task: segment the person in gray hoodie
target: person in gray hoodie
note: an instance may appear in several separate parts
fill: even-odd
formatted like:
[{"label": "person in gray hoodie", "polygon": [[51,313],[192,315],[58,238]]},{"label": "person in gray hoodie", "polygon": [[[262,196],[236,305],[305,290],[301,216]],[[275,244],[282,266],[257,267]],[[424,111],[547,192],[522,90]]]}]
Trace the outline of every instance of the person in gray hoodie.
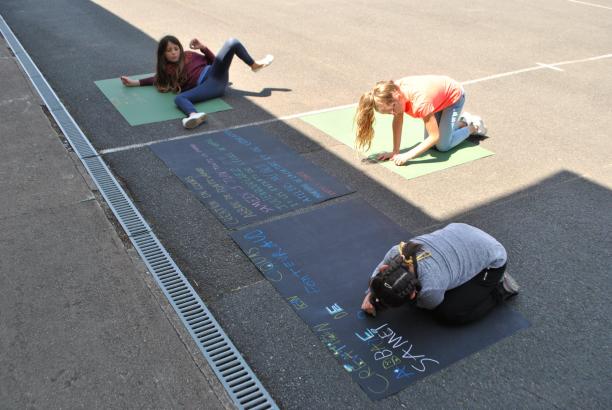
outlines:
[{"label": "person in gray hoodie", "polygon": [[386,307],[398,307],[410,302],[420,308],[431,310],[436,318],[449,324],[462,324],[480,319],[505,300],[517,294],[519,289],[515,280],[506,272],[507,256],[505,248],[494,238],[478,228],[462,223],[452,223],[441,229],[393,246],[374,270],[370,278],[369,286],[361,307],[367,314],[376,315],[376,310]]}]

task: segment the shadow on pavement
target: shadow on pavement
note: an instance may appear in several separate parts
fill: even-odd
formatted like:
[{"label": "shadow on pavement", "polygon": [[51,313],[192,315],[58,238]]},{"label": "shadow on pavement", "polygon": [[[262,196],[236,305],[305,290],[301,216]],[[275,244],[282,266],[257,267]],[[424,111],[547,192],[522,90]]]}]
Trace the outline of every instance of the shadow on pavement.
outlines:
[{"label": "shadow on pavement", "polygon": [[[570,172],[561,172],[513,194],[478,207],[446,221],[437,220],[337,156],[298,127],[279,121],[262,126],[266,131],[354,189],[357,194],[405,228],[417,234],[457,220],[478,226],[499,239],[509,251],[509,270],[524,288],[511,304],[533,323],[531,328],[419,382],[395,396],[376,403],[377,409],[417,405],[421,407],[473,407],[513,407],[522,402],[528,406],[605,407],[611,396],[602,386],[610,383],[609,370],[612,366],[609,344],[610,265],[612,246],[610,237],[612,193],[608,189]],[[273,396],[281,408],[370,408],[374,405],[329,354],[316,337],[241,252],[219,221],[196,199],[148,148],[108,154],[105,158],[151,226]],[[177,121],[130,127],[93,84],[95,80],[150,70],[156,41],[132,26],[91,2],[60,1],[44,6],[33,0],[3,2],[0,11],[97,150],[168,138],[186,133]],[[270,114],[243,97],[248,96],[272,96],[276,92],[290,92],[286,84],[273,84],[259,92],[229,89],[228,101],[235,109],[211,117],[208,129],[218,129],[240,124],[271,119]],[[356,273],[356,280],[367,280],[368,273]]]}]

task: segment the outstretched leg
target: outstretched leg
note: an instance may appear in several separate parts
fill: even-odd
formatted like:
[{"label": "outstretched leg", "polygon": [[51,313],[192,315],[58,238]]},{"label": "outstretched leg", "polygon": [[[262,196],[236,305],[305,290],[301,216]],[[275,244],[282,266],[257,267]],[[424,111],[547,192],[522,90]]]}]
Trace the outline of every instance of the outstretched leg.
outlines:
[{"label": "outstretched leg", "polygon": [[196,103],[205,101],[222,96],[224,94],[227,83],[213,78],[208,78],[203,83],[191,89],[177,95],[174,100],[179,109],[187,115],[197,112],[197,111],[194,105]]}]

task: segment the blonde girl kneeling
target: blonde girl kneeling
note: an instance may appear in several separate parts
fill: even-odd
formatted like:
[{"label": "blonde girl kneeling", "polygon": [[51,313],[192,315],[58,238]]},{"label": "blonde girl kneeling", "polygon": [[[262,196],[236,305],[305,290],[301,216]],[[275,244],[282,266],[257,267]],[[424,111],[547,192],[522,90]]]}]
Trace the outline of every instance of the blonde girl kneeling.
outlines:
[{"label": "blonde girl kneeling", "polygon": [[[430,75],[404,77],[394,81],[379,81],[372,90],[363,94],[360,99],[355,120],[357,125],[356,145],[358,149],[366,151],[370,148],[374,133],[373,126],[375,109],[379,113],[393,115],[392,129],[393,135],[393,151],[379,154],[378,160],[393,160],[396,165],[403,165],[408,161],[421,155],[434,146],[440,151],[448,151],[471,135],[485,135],[486,129],[481,119],[466,113],[460,117],[465,100],[465,92],[458,82],[446,76]],[[425,140],[407,152],[400,154],[401,137],[404,113],[423,120],[425,128]]]}]

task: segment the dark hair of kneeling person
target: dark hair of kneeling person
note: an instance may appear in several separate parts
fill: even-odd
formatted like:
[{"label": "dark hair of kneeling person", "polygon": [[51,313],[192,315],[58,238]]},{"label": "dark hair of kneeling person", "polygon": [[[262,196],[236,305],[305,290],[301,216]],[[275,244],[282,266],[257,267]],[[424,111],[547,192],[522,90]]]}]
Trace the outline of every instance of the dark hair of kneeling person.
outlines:
[{"label": "dark hair of kneeling person", "polygon": [[512,277],[506,272],[507,253],[504,247],[490,235],[470,225],[459,223],[453,223],[439,230],[413,238],[407,242],[402,242],[390,249],[371,275],[370,285],[362,304],[362,309],[371,315],[375,315],[377,311],[387,307],[394,308],[413,303],[417,307],[430,310],[436,319],[449,324],[464,324],[480,319],[505,300],[518,293],[518,286]]}]

